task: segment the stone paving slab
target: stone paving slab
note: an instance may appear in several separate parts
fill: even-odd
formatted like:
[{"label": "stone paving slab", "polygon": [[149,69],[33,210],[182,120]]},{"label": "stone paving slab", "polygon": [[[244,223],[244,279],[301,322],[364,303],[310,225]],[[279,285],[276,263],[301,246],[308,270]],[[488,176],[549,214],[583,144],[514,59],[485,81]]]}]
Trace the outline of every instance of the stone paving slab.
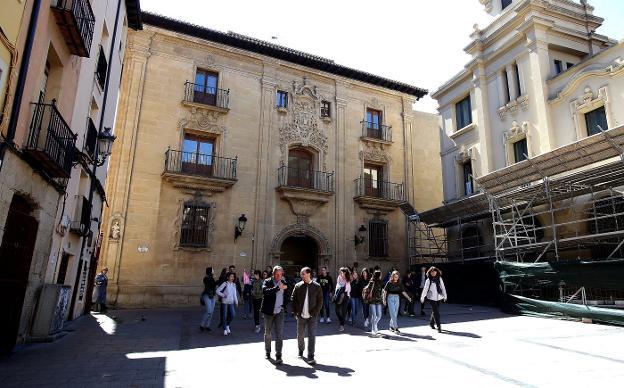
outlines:
[{"label": "stone paving slab", "polygon": [[[536,318],[509,316],[491,308],[453,305],[443,305],[443,333],[431,330],[423,317],[401,317],[402,335],[395,335],[384,329],[384,338],[371,338],[363,328],[347,326],[345,333],[339,333],[337,324],[319,324],[316,358],[319,364],[313,367],[298,359],[294,318],[287,318],[285,326],[284,365],[276,366],[264,359],[263,334],[253,333],[253,321],[235,318],[230,336],[223,336],[213,320],[214,332],[200,332],[197,325],[203,312],[198,308],[111,311],[106,315],[93,314],[81,318],[68,325],[69,334],[53,343],[35,344],[18,347],[10,357],[0,360],[0,387],[202,387],[227,384],[235,386],[267,382],[295,384],[306,386],[321,381],[331,385],[347,382],[359,384],[388,384],[394,376],[397,383],[424,383],[438,387],[508,387],[624,387],[624,328]],[[388,328],[387,317],[381,323],[382,328]]]}]

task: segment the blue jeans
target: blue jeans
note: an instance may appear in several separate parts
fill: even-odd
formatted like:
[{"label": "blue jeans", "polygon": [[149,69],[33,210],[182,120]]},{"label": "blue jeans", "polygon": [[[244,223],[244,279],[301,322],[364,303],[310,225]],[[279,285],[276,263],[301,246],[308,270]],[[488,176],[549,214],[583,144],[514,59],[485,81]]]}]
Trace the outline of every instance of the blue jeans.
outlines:
[{"label": "blue jeans", "polygon": [[362,300],[362,304],[363,316],[365,320],[368,319],[369,319],[370,311],[370,309],[369,304],[365,303]]},{"label": "blue jeans", "polygon": [[352,325],[355,325],[358,310],[361,308],[362,302],[361,298],[352,298],[350,299],[351,307],[351,311]]},{"label": "blue jeans", "polygon": [[330,302],[330,293],[328,292],[323,292],[323,307],[320,314],[321,318],[326,317],[326,318],[330,318],[330,308],[329,310]]},{"label": "blue jeans", "polygon": [[251,314],[253,310],[253,306],[252,297],[250,296],[244,299],[244,305],[243,314],[246,316],[251,316]]},{"label": "blue jeans", "polygon": [[370,314],[371,326],[371,330],[374,334],[378,332],[378,323],[380,320],[382,316],[382,305],[380,304],[370,304]]},{"label": "blue jeans", "polygon": [[400,299],[399,295],[395,294],[389,294],[387,298],[388,309],[390,314],[390,328],[398,328],[398,312],[400,305]]},{"label": "blue jeans", "polygon": [[216,299],[215,297],[211,298],[206,294],[205,293],[202,297],[205,304],[206,311],[203,316],[200,325],[201,326],[205,328],[209,328],[210,326],[212,317],[214,310]]},{"label": "blue jeans", "polygon": [[236,315],[235,306],[234,304],[222,304],[221,307],[222,319],[224,323],[224,326],[228,326],[232,323],[231,322],[235,316]]}]

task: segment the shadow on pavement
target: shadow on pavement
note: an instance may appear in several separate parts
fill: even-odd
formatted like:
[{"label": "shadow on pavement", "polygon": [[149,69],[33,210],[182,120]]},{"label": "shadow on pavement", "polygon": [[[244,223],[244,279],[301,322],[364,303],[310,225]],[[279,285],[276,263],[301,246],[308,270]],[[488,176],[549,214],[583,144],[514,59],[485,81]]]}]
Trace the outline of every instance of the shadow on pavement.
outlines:
[{"label": "shadow on pavement", "polygon": [[293,365],[287,364],[284,364],[276,366],[276,370],[282,371],[289,377],[298,377],[302,376],[314,379],[318,378],[317,371],[321,371],[327,373],[332,373],[342,377],[351,377],[355,370],[348,368],[321,364],[317,364],[313,366],[304,367]]}]

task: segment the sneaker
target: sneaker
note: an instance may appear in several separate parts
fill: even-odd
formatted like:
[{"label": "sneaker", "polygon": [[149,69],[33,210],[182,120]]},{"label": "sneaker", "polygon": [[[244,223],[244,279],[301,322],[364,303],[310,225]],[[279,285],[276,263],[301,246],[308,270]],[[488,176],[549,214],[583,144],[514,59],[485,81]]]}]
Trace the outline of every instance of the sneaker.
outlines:
[{"label": "sneaker", "polygon": [[348,320],[349,323],[352,323],[352,318],[349,317]]},{"label": "sneaker", "polygon": [[341,332],[343,332],[345,330],[343,325],[340,325],[338,330]]},{"label": "sneaker", "polygon": [[265,358],[268,359],[272,358],[270,356],[270,352],[266,352],[265,354]]},{"label": "sneaker", "polygon": [[321,317],[320,322],[321,323],[325,323],[325,318]]},{"label": "sneaker", "polygon": [[438,333],[441,333],[442,331],[441,327],[439,325],[438,329]]},{"label": "sneaker", "polygon": [[395,333],[400,334],[401,334],[400,330],[397,328],[395,328],[394,331]]},{"label": "sneaker", "polygon": [[258,325],[256,325],[254,331],[255,333],[259,333],[260,331],[260,326]]},{"label": "sneaker", "polygon": [[230,327],[228,326],[226,326],[225,330],[226,330],[229,335],[231,332]]},{"label": "sneaker", "polygon": [[314,356],[309,356],[307,360],[305,361],[310,365],[315,365],[316,363],[316,359],[315,361]]},{"label": "sneaker", "polygon": [[364,322],[364,326],[367,327],[369,326],[369,319],[367,318]]},{"label": "sneaker", "polygon": [[303,359],[303,351],[299,351],[298,356],[299,359]]},{"label": "sneaker", "polygon": [[227,328],[226,331],[225,329],[223,333],[225,337],[226,335],[227,337],[228,333]]},{"label": "sneaker", "polygon": [[326,319],[326,323],[331,323],[331,319],[329,317]]},{"label": "sneaker", "polygon": [[275,364],[280,365],[284,362],[283,361],[281,355],[282,354],[276,354],[276,357]]}]

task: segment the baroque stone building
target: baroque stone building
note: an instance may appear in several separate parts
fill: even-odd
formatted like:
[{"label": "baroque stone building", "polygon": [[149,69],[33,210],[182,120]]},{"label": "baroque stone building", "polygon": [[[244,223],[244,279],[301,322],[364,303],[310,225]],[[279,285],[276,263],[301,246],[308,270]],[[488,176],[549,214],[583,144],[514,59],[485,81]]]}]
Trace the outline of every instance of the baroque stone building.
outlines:
[{"label": "baroque stone building", "polygon": [[233,33],[223,33],[144,12],[144,30],[130,32],[115,132],[118,138],[114,145],[106,191],[110,197],[103,221],[105,230],[99,265],[110,267],[109,300],[121,306],[150,306],[196,303],[205,267],[212,266],[217,271],[232,263],[241,271],[281,263],[290,275],[305,264],[315,268],[326,266],[334,273],[342,265],[395,267],[407,268],[407,221],[399,206],[426,209],[441,201],[441,176],[438,158],[439,141],[437,116],[412,110],[425,90],[336,64],[330,60]]}]

